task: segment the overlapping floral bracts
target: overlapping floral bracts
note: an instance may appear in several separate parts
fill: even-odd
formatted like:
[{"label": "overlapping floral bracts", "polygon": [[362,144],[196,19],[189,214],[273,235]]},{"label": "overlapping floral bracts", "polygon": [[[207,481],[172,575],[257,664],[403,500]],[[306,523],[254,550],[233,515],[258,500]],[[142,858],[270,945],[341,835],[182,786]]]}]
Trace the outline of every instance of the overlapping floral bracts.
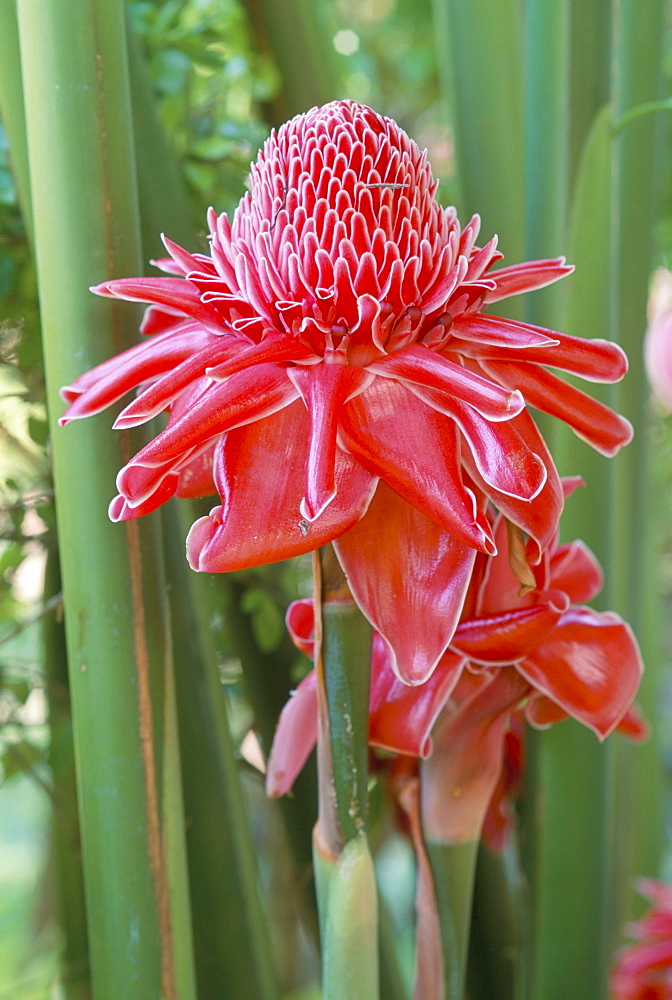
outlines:
[{"label": "overlapping floral bracts", "polygon": [[[593,598],[602,586],[601,568],[582,542],[547,547],[534,571],[536,588],[523,594],[508,557],[505,518],[500,514],[491,520],[498,555],[478,559],[462,617],[449,648],[431,677],[420,687],[406,687],[392,672],[386,645],[374,636],[369,740],[372,745],[422,759],[422,817],[437,839],[456,842],[479,836],[489,806],[488,829],[491,846],[501,850],[511,822],[508,800],[515,791],[522,749],[519,721],[522,717],[541,729],[569,715],[591,728],[601,740],[618,727],[633,738],[643,738],[647,729],[632,706],[643,667],[638,647],[629,626],[612,612],[597,612],[578,603]],[[317,712],[314,673],[308,674],[282,712],[267,770],[267,788],[273,796],[287,792],[317,737]],[[310,600],[292,604],[286,621],[296,645],[312,656],[313,611]],[[511,768],[503,756],[506,749],[518,755]]]},{"label": "overlapping floral bracts", "polygon": [[642,879],[637,887],[653,904],[644,918],[627,928],[628,934],[636,940],[619,951],[611,978],[611,991],[613,1000],[672,1000],[672,887],[651,879]]},{"label": "overlapping floral bracts", "polygon": [[604,454],[612,454],[632,436],[628,422],[548,370],[557,368],[594,381],[616,382],[627,370],[624,355],[614,343],[583,340],[492,315],[484,310],[501,299],[548,285],[571,271],[560,258],[497,268],[496,237],[479,248],[477,216],[462,229],[453,209],[441,209],[427,158],[395,123],[353,102],[336,102],[295,118],[270,137],[251,172],[249,189],[232,218],[209,212],[210,254],[191,254],[165,238],[169,259],[156,262],[169,276],[107,281],[93,289],[100,295],[147,302],[142,343],[81,376],[62,391],[69,405],[61,423],[101,411],[136,387],[141,390],[116,419],[116,428],[130,428],[168,410],[168,425],[121,470],[110,514],[117,521],[148,513],[171,497],[219,493],[222,503],[192,527],[186,546],[195,570],[228,571],[288,558],[333,541],[357,601],[388,643],[394,668],[411,684],[423,681],[444,653],[457,624],[475,555],[495,552],[492,531],[484,513],[487,497],[529,536],[528,557],[534,563],[554,533],[563,502],[557,472],[525,402],[557,416]]}]

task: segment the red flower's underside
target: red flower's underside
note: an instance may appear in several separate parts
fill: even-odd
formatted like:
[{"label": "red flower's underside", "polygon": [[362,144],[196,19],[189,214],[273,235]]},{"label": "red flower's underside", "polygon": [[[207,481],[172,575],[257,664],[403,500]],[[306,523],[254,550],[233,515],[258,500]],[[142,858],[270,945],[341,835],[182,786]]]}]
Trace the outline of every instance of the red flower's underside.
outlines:
[{"label": "red flower's underside", "polygon": [[[489,803],[495,798],[488,828],[492,844],[501,845],[509,825],[505,799],[517,782],[516,761],[507,775],[504,752],[513,713],[521,708],[531,724],[543,728],[570,715],[593,730],[601,740],[617,727],[636,739],[645,735],[645,727],[631,707],[643,668],[638,648],[629,627],[616,615],[572,603],[592,599],[603,585],[600,567],[583,543],[546,547],[535,570],[537,588],[523,596],[509,563],[504,519],[500,514],[492,524],[498,555],[478,561],[471,578],[466,607],[449,647],[431,677],[420,687],[405,686],[390,670],[388,647],[374,634],[369,739],[373,745],[398,753],[423,758],[423,809],[426,821],[442,839],[460,840],[478,836]],[[309,673],[283,711],[267,768],[267,788],[275,796],[288,791],[317,737],[315,674]],[[289,608],[287,623],[294,641],[302,651],[312,656],[313,611],[311,601],[298,601]],[[510,750],[520,757],[520,741],[509,738]]]},{"label": "red flower's underside", "polygon": [[[524,402],[560,417],[601,452],[612,455],[632,435],[628,422],[547,370],[546,365],[596,381],[616,381],[627,366],[620,348],[603,341],[586,341],[491,315],[483,310],[498,300],[547,285],[571,271],[560,258],[491,270],[500,258],[495,239],[479,248],[477,216],[462,229],[453,210],[440,208],[426,155],[391,121],[353,102],[337,102],[297,117],[271,136],[252,169],[249,189],[232,218],[209,212],[210,254],[191,254],[165,239],[170,258],[156,263],[170,276],[107,281],[93,290],[102,295],[148,303],[142,343],[76,379],[62,392],[69,405],[61,423],[98,412],[137,387],[140,391],[117,417],[116,428],[132,427],[168,410],[168,426],[134,456],[120,474],[110,516],[119,521],[150,512],[171,496],[220,495],[222,504],[194,525],[188,539],[188,557],[195,570],[224,571],[285,559],[339,538],[338,553],[362,608],[391,646],[393,667],[409,682],[424,680],[447,647],[458,620],[475,552],[494,552],[492,533],[483,513],[487,497],[529,536],[528,558],[537,562],[556,528],[563,497],[553,463]],[[417,595],[416,570],[421,576],[428,625],[417,627],[411,659],[395,633],[395,622],[410,622]],[[359,552],[376,553],[376,572],[395,564],[396,581],[380,594]],[[447,573],[456,573],[449,602],[445,597]]]}]

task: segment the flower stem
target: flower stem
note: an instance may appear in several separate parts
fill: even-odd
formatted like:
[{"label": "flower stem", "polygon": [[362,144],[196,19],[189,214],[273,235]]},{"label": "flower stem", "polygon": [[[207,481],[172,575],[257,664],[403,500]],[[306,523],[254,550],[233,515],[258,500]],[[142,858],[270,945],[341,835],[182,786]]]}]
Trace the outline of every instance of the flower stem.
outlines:
[{"label": "flower stem", "polygon": [[463,1000],[464,995],[474,879],[478,849],[478,840],[454,843],[429,839],[425,843],[433,877],[439,918],[443,955],[445,1000]]},{"label": "flower stem", "polygon": [[328,546],[314,557],[318,701],[320,716],[318,744],[319,818],[314,835],[314,857],[323,954],[323,993],[325,1000],[345,1000],[355,994],[363,1000],[378,1000],[378,938],[375,876],[366,834],[368,795],[368,719],[372,629],[353,600],[332,546]]}]

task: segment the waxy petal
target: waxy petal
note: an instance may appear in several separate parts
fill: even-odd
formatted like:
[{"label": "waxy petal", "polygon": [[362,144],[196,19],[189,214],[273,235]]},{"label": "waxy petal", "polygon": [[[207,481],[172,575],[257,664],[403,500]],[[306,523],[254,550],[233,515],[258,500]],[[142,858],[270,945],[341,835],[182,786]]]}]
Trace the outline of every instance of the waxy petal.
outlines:
[{"label": "waxy petal", "polygon": [[266,793],[271,798],[279,797],[289,792],[317,741],[318,723],[317,685],[315,671],[311,671],[300,683],[281,712],[267,763],[266,776]]},{"label": "waxy petal", "polygon": [[[417,757],[426,758],[431,754],[432,746],[431,732],[440,712],[458,681],[467,661],[464,656],[448,651],[442,656],[439,664],[431,676],[420,685],[412,686],[402,682],[394,673],[390,666],[389,651],[378,634],[374,634],[374,665],[371,680],[369,743],[391,752]],[[380,666],[375,670],[376,643],[379,647]]]},{"label": "waxy petal", "polygon": [[488,294],[487,299],[488,303],[547,286],[573,272],[574,266],[566,266],[564,256],[554,259],[544,259],[513,265],[490,272],[488,276],[496,283],[496,290]]},{"label": "waxy petal", "polygon": [[303,498],[306,470],[306,442],[309,430],[309,419],[303,401],[297,400],[275,414],[228,433],[219,446],[214,477],[222,498],[222,505],[193,525],[187,540],[187,556],[193,569],[208,572],[224,572],[263,565],[314,550],[348,530],[365,513],[377,480],[339,448],[336,454],[336,478],[338,489],[335,499],[314,522],[309,523],[301,516],[300,507]]},{"label": "waxy petal", "polygon": [[629,421],[598,401],[560,379],[536,364],[516,364],[499,362],[483,362],[483,367],[502,383],[520,388],[524,395],[527,403],[566,422],[578,436],[604,455],[611,457],[632,439],[633,429]]},{"label": "waxy petal", "polygon": [[339,414],[345,402],[369,383],[373,377],[358,369],[338,364],[322,365],[288,369],[289,376],[301,395],[310,416],[310,441],[306,471],[305,495],[302,504],[302,515],[310,522],[315,521],[333,499],[337,490],[335,467]]},{"label": "waxy petal", "polygon": [[162,478],[194,453],[206,446],[214,438],[233,428],[258,420],[284,407],[296,398],[297,392],[283,370],[273,365],[262,365],[251,371],[244,371],[232,377],[225,383],[213,385],[200,395],[186,411],[140,451],[119,474],[117,484],[120,493],[133,505],[144,501],[156,487]]},{"label": "waxy petal", "polygon": [[592,600],[602,589],[604,578],[602,570],[594,555],[582,541],[578,540],[557,548],[551,557],[550,567],[552,586],[565,592],[574,604],[582,604]]},{"label": "waxy petal", "polygon": [[414,394],[438,411],[451,417],[459,427],[467,441],[469,452],[484,482],[501,493],[523,501],[529,501],[535,498],[543,488],[547,479],[547,471],[540,457],[531,450],[518,432],[512,420],[493,425],[470,406],[453,399],[445,394],[417,386],[408,386]]},{"label": "waxy petal", "polygon": [[422,764],[422,813],[425,836],[439,841],[458,844],[479,838],[487,808],[501,771],[505,735],[510,715],[528,691],[528,683],[512,668],[502,668],[490,674],[475,675],[465,671],[454,694],[454,703],[448,706],[434,735],[435,742],[432,756]]},{"label": "waxy petal", "polygon": [[[463,345],[467,351],[473,350],[475,356],[480,356],[481,350],[497,349],[492,352],[498,357],[502,348],[508,350],[526,350],[525,359],[529,350],[551,348],[560,343],[554,331],[512,320],[480,313],[467,313],[454,320],[450,330],[453,336],[470,343]],[[456,349],[451,343],[451,350]]]},{"label": "waxy petal", "polygon": [[569,601],[560,591],[538,594],[536,604],[462,622],[457,629],[451,643],[451,647],[468,658],[485,665],[502,665],[511,664],[521,660],[537,647],[554,629],[567,609]]},{"label": "waxy petal", "polygon": [[[451,349],[460,350],[472,357],[484,360],[521,362],[541,364],[560,369],[596,383],[614,383],[623,378],[628,369],[627,357],[618,344],[601,339],[588,340],[510,320],[479,315],[467,315],[456,321],[450,329],[455,337],[464,337],[473,331],[473,339],[455,344],[451,343]],[[532,343],[523,343],[523,331],[531,331],[552,338],[547,345],[536,346]],[[520,353],[514,356],[509,353],[510,348],[515,347],[515,343],[506,344],[505,334],[513,341],[518,337]],[[484,320],[488,321],[493,332],[489,336],[486,328],[480,336]],[[496,346],[498,331],[500,335],[500,346]]]},{"label": "waxy petal", "polygon": [[342,443],[372,474],[380,476],[401,496],[464,542],[490,554],[494,551],[489,525],[477,509],[474,494],[463,485],[459,465],[459,450],[456,427],[453,421],[424,404],[404,386],[392,380],[376,379],[369,387],[345,406],[341,414]]},{"label": "waxy petal", "polygon": [[614,729],[634,699],[643,668],[638,646],[628,625],[613,613],[600,613],[584,607],[571,607],[548,639],[516,667],[537,690],[546,695],[570,715],[589,727],[602,739]]},{"label": "waxy petal", "polygon": [[531,502],[523,501],[497,490],[484,481],[472,454],[464,448],[462,458],[464,466],[475,483],[492,501],[497,508],[513,523],[522,529],[529,537],[527,544],[527,558],[530,563],[536,565],[541,561],[543,550],[549,546],[555,537],[564,502],[563,489],[553,460],[531,416],[526,410],[510,423],[534,455],[538,455],[548,475],[541,491]]},{"label": "waxy petal", "polygon": [[102,296],[157,304],[170,307],[200,322],[209,329],[218,334],[223,332],[221,319],[216,312],[203,304],[198,288],[186,279],[167,277],[116,279],[91,287],[91,291]]},{"label": "waxy petal", "polygon": [[391,652],[391,665],[400,680],[408,684],[421,684],[430,677],[451,640],[459,619],[475,556],[475,550],[463,544],[380,482],[364,518],[333,542],[357,604],[387,642]]},{"label": "waxy petal", "polygon": [[510,419],[522,411],[525,402],[519,391],[502,389],[501,385],[467,369],[462,365],[421,345],[414,345],[391,354],[369,365],[369,370],[387,378],[406,381],[448,394],[472,406],[489,420],[499,421]]},{"label": "waxy petal", "polygon": [[70,405],[58,422],[62,426],[75,419],[98,413],[144,382],[171,370],[212,341],[214,336],[198,325],[190,321],[180,325],[179,329],[173,329],[134,346],[116,357],[100,364],[75,380],[72,384],[61,389],[61,395]]}]

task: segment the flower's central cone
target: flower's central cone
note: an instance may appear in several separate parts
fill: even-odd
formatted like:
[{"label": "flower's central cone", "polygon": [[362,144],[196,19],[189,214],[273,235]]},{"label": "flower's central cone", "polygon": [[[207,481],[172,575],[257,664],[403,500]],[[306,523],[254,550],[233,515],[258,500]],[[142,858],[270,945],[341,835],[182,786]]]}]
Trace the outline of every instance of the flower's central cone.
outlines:
[{"label": "flower's central cone", "polygon": [[471,275],[469,260],[479,226],[476,219],[461,232],[453,210],[442,210],[435,198],[437,188],[424,152],[392,121],[352,102],[336,102],[293,119],[268,139],[251,171],[249,192],[242,200],[231,223],[226,216],[211,216],[213,261],[219,276],[219,288],[211,275],[190,275],[213,306],[221,308],[235,328],[259,342],[272,329],[299,339],[315,357],[361,365],[420,340],[433,348],[445,345],[453,315],[481,303],[488,285],[474,283],[495,257],[494,249]]}]

